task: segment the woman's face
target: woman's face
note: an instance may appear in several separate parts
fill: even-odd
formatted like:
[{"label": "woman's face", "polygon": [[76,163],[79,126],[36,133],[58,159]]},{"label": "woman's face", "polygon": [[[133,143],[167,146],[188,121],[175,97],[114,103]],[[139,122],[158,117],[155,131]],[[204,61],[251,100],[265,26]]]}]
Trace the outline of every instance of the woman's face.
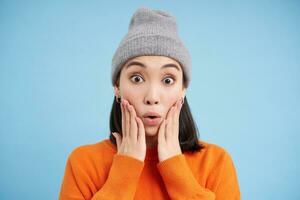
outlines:
[{"label": "woman's face", "polygon": [[[183,73],[180,64],[175,60],[171,58],[163,56],[140,56],[128,60],[123,67],[120,74],[119,87],[114,86],[116,96],[121,96],[122,99],[126,99],[135,109],[137,116],[143,120],[146,134],[149,137],[157,135],[159,127],[163,119],[166,118],[169,110],[176,102],[179,98],[184,98],[186,89],[183,86]],[[158,123],[154,125],[147,123],[145,118],[143,116],[150,111],[158,113],[161,117]]]}]

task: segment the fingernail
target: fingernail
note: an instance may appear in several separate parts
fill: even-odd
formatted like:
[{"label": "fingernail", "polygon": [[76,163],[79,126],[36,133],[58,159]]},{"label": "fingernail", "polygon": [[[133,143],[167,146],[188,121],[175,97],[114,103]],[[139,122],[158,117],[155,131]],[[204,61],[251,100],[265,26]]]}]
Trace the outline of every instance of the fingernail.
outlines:
[{"label": "fingernail", "polygon": [[180,107],[181,103],[181,99],[180,99],[177,104],[177,107]]}]

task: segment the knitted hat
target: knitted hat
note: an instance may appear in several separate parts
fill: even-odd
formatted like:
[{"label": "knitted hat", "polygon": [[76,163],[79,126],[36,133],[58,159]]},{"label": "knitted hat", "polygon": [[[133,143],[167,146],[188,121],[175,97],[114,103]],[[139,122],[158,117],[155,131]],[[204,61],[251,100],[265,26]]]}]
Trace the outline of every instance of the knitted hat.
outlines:
[{"label": "knitted hat", "polygon": [[154,55],[170,57],[180,63],[188,85],[191,77],[191,61],[189,53],[179,37],[177,31],[177,25],[175,17],[164,11],[160,10],[156,10],[144,7],[141,7],[134,13],[131,19],[128,32],[121,41],[113,57],[111,73],[112,82],[113,86],[117,80],[117,76],[122,67],[128,59],[139,56]]}]

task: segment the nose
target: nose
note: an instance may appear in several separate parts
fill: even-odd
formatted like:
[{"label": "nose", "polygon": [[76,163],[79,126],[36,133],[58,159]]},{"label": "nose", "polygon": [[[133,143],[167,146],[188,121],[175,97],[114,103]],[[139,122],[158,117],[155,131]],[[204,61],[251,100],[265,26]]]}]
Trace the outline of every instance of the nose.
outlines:
[{"label": "nose", "polygon": [[158,101],[154,101],[148,100],[146,102],[147,105],[158,104]]},{"label": "nose", "polygon": [[154,105],[159,103],[159,93],[158,89],[152,86],[152,87],[150,86],[146,94],[145,99],[145,103],[148,105]]}]

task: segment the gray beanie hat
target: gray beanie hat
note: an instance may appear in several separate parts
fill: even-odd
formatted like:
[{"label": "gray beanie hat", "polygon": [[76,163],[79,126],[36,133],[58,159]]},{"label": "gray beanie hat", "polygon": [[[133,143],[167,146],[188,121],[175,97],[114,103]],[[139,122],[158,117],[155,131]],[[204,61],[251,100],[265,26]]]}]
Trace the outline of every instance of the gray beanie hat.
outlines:
[{"label": "gray beanie hat", "polygon": [[130,22],[128,32],[120,43],[113,57],[112,62],[111,76],[113,85],[116,83],[118,74],[122,67],[128,59],[139,56],[153,55],[166,56],[174,59],[181,64],[188,86],[191,78],[191,61],[189,53],[180,39],[177,32],[177,25],[175,17],[164,11],[151,9],[144,7],[140,7],[133,15]]}]

